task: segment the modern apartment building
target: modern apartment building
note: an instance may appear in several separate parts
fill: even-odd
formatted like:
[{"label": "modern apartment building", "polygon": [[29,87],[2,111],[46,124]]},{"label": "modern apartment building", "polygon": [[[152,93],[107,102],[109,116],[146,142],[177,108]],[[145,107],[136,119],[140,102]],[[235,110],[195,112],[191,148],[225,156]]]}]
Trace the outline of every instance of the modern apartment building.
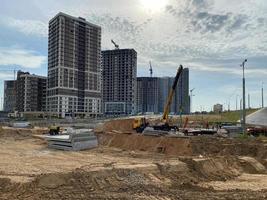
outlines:
[{"label": "modern apartment building", "polygon": [[72,116],[93,117],[101,114],[101,42],[101,27],[93,24],[87,21],[83,18],[76,18],[63,13],[58,13],[49,23],[49,33],[48,56],[48,77],[47,100],[47,109],[49,112],[61,117]]},{"label": "modern apartment building", "polygon": [[159,105],[159,78],[155,77],[138,77],[137,80],[137,113],[142,113],[151,112],[158,113]]},{"label": "modern apartment building", "polygon": [[137,52],[133,49],[116,49],[114,50],[110,50],[102,51],[103,78],[103,93],[104,109],[104,113],[108,115],[125,115],[134,114],[136,111],[136,85],[137,80],[136,76],[137,72]]},{"label": "modern apartment building", "polygon": [[8,80],[4,81],[4,100],[3,111],[8,112],[13,112],[15,111],[16,101],[16,81],[14,80]]},{"label": "modern apartment building", "polygon": [[45,111],[46,105],[46,84],[47,78],[42,76],[35,75],[28,72],[26,72],[18,71],[17,75],[16,86],[16,108],[15,110],[19,112],[36,112]]},{"label": "modern apartment building", "polygon": [[[146,112],[163,113],[165,106],[169,93],[174,81],[174,77],[138,77],[137,80],[137,112],[145,113]],[[189,69],[185,67],[179,80],[172,103],[170,109],[170,113],[181,114],[179,113],[186,114],[190,113],[189,85]]]}]

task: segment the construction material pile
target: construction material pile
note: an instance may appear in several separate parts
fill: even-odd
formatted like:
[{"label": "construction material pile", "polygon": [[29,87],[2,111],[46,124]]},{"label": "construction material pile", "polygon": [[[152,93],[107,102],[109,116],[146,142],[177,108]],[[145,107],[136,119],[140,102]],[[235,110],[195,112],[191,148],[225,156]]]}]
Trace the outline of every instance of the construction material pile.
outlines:
[{"label": "construction material pile", "polygon": [[91,149],[97,147],[98,143],[96,136],[95,136],[93,131],[89,131],[88,129],[82,129],[78,130],[71,130],[68,134],[62,135],[52,135],[54,136],[49,135],[45,136],[45,138],[48,142],[48,147],[61,150],[80,151],[80,150]]}]

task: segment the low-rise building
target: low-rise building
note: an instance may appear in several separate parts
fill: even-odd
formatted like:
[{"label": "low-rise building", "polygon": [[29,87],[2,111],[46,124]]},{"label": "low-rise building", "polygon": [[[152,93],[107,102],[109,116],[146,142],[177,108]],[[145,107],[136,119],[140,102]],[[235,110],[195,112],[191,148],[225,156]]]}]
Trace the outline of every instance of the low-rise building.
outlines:
[{"label": "low-rise building", "polygon": [[213,111],[216,113],[221,113],[223,110],[223,105],[221,104],[215,104],[213,107]]}]

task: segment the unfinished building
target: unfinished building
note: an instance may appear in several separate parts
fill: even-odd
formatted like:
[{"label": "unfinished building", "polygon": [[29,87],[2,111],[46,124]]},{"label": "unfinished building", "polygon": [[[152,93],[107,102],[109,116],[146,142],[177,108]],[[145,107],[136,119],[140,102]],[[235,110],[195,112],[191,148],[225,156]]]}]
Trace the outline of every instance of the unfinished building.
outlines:
[{"label": "unfinished building", "polygon": [[137,58],[137,52],[133,49],[116,49],[114,50],[110,50],[102,51],[103,78],[103,93],[104,109],[104,113],[108,115],[127,115],[132,114],[136,112],[136,88]]},{"label": "unfinished building", "polygon": [[158,113],[159,105],[159,78],[155,77],[138,77],[137,80],[137,113],[144,113],[149,112]]},{"label": "unfinished building", "polygon": [[49,38],[48,61],[48,79],[47,102],[47,109],[50,113],[61,117],[70,116],[93,117],[101,114],[101,42],[101,27],[88,22],[83,18],[76,18],[63,13],[58,13],[49,23]]},{"label": "unfinished building", "polygon": [[8,112],[13,112],[15,111],[16,101],[16,80],[7,80],[5,81],[4,82],[4,100],[3,111]]},{"label": "unfinished building", "polygon": [[[164,109],[169,93],[169,91],[172,86],[175,77],[137,77],[137,112],[140,113],[152,112],[155,113],[163,113]],[[170,113],[179,114],[189,114],[190,112],[189,86],[189,69],[185,68],[182,73],[177,86],[170,109]]]},{"label": "unfinished building", "polygon": [[21,112],[19,113],[28,112],[36,112],[45,111],[46,105],[46,84],[47,78],[43,76],[34,75],[27,72],[18,71],[17,75],[16,88],[16,111]]}]

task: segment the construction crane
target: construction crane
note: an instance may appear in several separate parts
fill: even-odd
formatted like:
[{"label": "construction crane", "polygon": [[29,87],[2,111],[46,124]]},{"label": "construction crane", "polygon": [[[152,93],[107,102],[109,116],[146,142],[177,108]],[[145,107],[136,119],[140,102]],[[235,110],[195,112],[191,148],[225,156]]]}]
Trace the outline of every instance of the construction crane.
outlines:
[{"label": "construction crane", "polygon": [[183,66],[181,64],[178,70],[172,86],[165,106],[164,111],[162,118],[162,125],[154,126],[154,129],[157,130],[162,130],[171,131],[169,130],[174,129],[177,128],[173,126],[173,127],[169,125],[169,115],[170,107],[172,103],[173,97],[175,93],[176,88],[178,83],[179,78],[181,75],[183,70]]},{"label": "construction crane", "polygon": [[[167,101],[165,106],[163,115],[160,123],[157,125],[150,127],[153,128],[155,130],[164,131],[177,130],[178,128],[179,127],[170,125],[169,120],[169,115],[170,107],[172,103],[173,97],[175,93],[176,88],[178,83],[178,81],[183,71],[183,67],[181,64],[179,68],[177,71],[177,73],[172,86],[169,93]],[[134,128],[137,132],[142,133],[147,126],[150,126],[145,118],[135,118],[133,124],[133,130]]]},{"label": "construction crane", "polygon": [[150,73],[150,77],[154,76],[153,75],[153,71],[151,61],[149,62],[150,66],[150,70],[149,68]]},{"label": "construction crane", "polygon": [[115,43],[115,42],[112,38],[111,41],[114,45],[116,50],[120,49],[119,48],[119,45]]}]

